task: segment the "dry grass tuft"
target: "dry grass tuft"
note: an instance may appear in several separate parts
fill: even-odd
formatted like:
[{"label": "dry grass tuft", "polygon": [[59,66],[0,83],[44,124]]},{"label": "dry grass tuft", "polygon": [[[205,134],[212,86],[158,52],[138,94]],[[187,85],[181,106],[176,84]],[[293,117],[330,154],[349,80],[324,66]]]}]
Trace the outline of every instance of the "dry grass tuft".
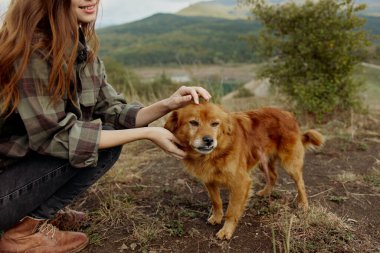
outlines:
[{"label": "dry grass tuft", "polygon": [[163,156],[164,152],[159,149],[156,145],[149,141],[137,141],[125,145],[123,151],[120,156],[120,158],[113,168],[100,180],[101,184],[114,183],[127,184],[133,181],[140,180],[142,175],[145,171],[145,167],[153,160]]},{"label": "dry grass tuft", "polygon": [[287,206],[282,205],[276,208],[279,211],[271,215],[271,219],[268,223],[267,227],[271,228],[272,234],[273,252],[354,252],[358,245],[363,244],[371,244],[365,239],[356,237],[354,228],[349,225],[348,221],[327,210],[326,208],[319,206],[312,206],[309,211],[305,212],[290,210]]},{"label": "dry grass tuft", "polygon": [[160,237],[165,228],[164,225],[161,221],[157,220],[152,220],[151,218],[150,222],[146,222],[138,225],[134,224],[133,228],[132,239],[133,241],[137,242],[137,244],[140,248],[143,253],[151,243],[154,240]]},{"label": "dry grass tuft", "polygon": [[[112,236],[114,232],[120,233],[120,230],[126,236],[118,241],[123,241],[134,242],[132,247],[137,247],[142,251],[148,247],[152,241],[158,238],[161,233],[165,231],[165,224],[157,218],[146,214],[142,211],[142,207],[134,202],[134,200],[127,194],[121,190],[114,184],[108,184],[100,184],[91,188],[91,191],[88,196],[95,196],[96,201],[99,205],[90,215],[92,222],[91,227],[86,231],[90,236],[91,244],[100,245],[106,240],[112,239]],[[87,200],[91,202],[95,201]],[[120,235],[116,237],[120,238]]]},{"label": "dry grass tuft", "polygon": [[[92,245],[101,245],[116,236],[112,233],[120,233],[121,230],[125,235],[124,239],[119,239],[118,243],[126,241],[134,241],[134,246],[122,245],[130,251],[131,247],[143,251],[149,244],[152,240],[156,239],[165,228],[164,224],[158,218],[150,216],[142,212],[142,207],[135,201],[134,196],[126,193],[126,188],[136,188],[142,180],[142,176],[145,171],[148,164],[153,160],[163,156],[163,153],[153,144],[147,141],[126,144],[119,160],[111,170],[88,190],[88,194],[78,202],[74,208],[77,208],[83,205],[87,205],[87,208],[94,210],[90,214],[91,222],[91,226],[87,228],[85,232],[90,236],[90,241]],[[120,234],[115,237],[120,238]],[[143,152],[144,155],[138,155]]]},{"label": "dry grass tuft", "polygon": [[336,176],[336,180],[339,182],[345,183],[350,182],[355,182],[360,181],[362,180],[362,176],[361,176],[349,171],[343,171],[343,172],[337,175]]},{"label": "dry grass tuft", "polygon": [[375,157],[375,162],[373,166],[368,174],[364,176],[364,181],[368,183],[372,186],[378,188],[380,188],[380,160],[376,158]]}]

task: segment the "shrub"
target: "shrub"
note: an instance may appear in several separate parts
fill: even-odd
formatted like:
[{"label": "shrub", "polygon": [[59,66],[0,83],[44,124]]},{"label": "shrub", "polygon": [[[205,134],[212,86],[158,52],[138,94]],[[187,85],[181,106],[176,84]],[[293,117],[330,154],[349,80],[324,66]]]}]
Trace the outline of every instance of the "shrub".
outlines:
[{"label": "shrub", "polygon": [[358,93],[363,83],[353,79],[354,68],[366,57],[365,49],[369,44],[369,35],[362,30],[365,20],[357,16],[357,12],[365,9],[365,5],[355,5],[354,0],[321,0],[317,1],[307,0],[302,4],[291,2],[272,5],[263,0],[245,0],[252,5],[252,13],[263,25],[260,35],[250,41],[256,43],[263,55],[270,58],[260,74],[261,77],[268,77],[273,85],[280,88],[294,102],[296,107],[320,119],[336,111],[348,111],[361,105]]}]

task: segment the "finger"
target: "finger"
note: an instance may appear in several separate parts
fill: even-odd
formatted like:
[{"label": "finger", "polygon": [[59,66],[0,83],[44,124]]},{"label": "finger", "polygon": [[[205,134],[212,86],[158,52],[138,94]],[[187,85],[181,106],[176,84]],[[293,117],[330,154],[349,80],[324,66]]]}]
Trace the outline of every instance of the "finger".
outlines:
[{"label": "finger", "polygon": [[176,158],[177,159],[181,160],[185,158],[184,157],[186,156],[186,153],[179,149],[179,150],[183,152],[176,152],[176,150],[172,149],[171,151],[165,150],[165,153]]},{"label": "finger", "polygon": [[172,151],[171,149],[171,153],[178,158],[182,159],[186,156],[186,152],[185,152],[180,148],[184,146],[183,145],[180,140],[178,140],[173,134],[172,141],[174,143],[175,147]]},{"label": "finger", "polygon": [[185,102],[189,102],[193,99],[192,95],[188,95],[180,97],[180,101],[178,102],[182,103]]},{"label": "finger", "polygon": [[172,140],[173,143],[178,147],[183,147],[183,145],[181,141],[173,135]]},{"label": "finger", "polygon": [[199,104],[199,96],[196,89],[192,88],[191,87],[190,92],[192,97],[195,104]]},{"label": "finger", "polygon": [[172,147],[169,149],[165,151],[168,154],[178,159],[184,159],[187,154],[182,150],[174,145],[174,147]]},{"label": "finger", "polygon": [[182,150],[177,148],[177,149],[172,151],[171,154],[173,156],[179,159],[184,159],[186,155],[186,153]]},{"label": "finger", "polygon": [[198,94],[202,97],[207,101],[209,101],[210,97],[211,99],[211,94],[205,89],[201,87],[195,87]]},{"label": "finger", "polygon": [[195,104],[199,104],[199,95],[207,101],[209,101],[211,97],[211,94],[205,89],[201,87],[197,86],[192,87],[183,86],[180,90],[180,94],[183,96],[187,94],[190,94]]},{"label": "finger", "polygon": [[173,153],[169,154],[178,160],[182,160],[185,158],[180,156],[179,156]]}]

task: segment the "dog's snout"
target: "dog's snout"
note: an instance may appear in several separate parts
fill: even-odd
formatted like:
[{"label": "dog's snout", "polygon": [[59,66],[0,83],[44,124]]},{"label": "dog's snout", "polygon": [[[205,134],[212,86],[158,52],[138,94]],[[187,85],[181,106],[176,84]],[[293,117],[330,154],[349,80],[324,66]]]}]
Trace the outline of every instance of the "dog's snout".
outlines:
[{"label": "dog's snout", "polygon": [[203,141],[207,146],[211,146],[212,145],[214,141],[212,137],[210,136],[204,136],[202,140],[203,140]]}]

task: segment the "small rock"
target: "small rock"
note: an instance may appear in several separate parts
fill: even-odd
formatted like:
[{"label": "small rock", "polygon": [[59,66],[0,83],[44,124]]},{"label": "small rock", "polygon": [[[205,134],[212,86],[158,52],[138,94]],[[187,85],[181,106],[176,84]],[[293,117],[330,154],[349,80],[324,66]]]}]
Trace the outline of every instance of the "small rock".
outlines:
[{"label": "small rock", "polygon": [[132,243],[130,246],[130,248],[134,251],[136,249],[138,245],[136,243]]},{"label": "small rock", "polygon": [[120,252],[124,252],[124,251],[129,249],[128,246],[127,246],[123,243],[121,247],[119,249]]}]

